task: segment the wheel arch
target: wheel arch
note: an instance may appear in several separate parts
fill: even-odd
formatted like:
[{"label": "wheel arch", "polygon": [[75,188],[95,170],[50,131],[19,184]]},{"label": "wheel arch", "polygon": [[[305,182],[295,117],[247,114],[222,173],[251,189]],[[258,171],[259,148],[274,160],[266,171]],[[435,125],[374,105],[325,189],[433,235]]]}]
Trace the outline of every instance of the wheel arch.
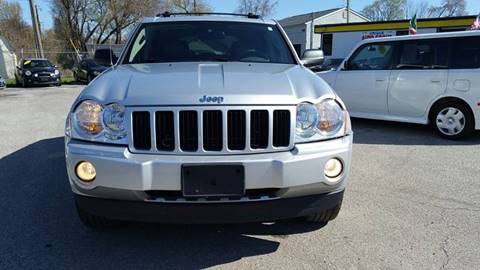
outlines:
[{"label": "wheel arch", "polygon": [[442,104],[449,103],[460,103],[466,106],[469,110],[469,112],[474,119],[475,119],[475,115],[471,106],[468,102],[461,98],[454,96],[445,96],[439,98],[432,103],[428,110],[428,124],[432,123],[433,112],[436,107]]}]

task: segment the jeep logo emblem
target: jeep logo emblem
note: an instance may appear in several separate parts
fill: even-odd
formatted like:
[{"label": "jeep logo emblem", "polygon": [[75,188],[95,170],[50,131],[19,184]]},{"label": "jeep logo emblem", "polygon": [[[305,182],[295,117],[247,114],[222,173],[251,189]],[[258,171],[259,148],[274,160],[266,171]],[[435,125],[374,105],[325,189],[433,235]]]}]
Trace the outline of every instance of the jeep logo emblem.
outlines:
[{"label": "jeep logo emblem", "polygon": [[205,95],[199,99],[199,102],[204,103],[215,103],[220,104],[224,102],[224,97],[218,96],[209,96]]}]

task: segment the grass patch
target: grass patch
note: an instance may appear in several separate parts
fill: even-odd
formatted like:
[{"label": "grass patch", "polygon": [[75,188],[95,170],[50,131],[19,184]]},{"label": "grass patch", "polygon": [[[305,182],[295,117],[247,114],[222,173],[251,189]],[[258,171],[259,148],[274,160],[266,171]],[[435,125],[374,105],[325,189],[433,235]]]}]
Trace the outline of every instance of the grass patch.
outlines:
[{"label": "grass patch", "polygon": [[5,82],[7,86],[8,87],[12,87],[16,86],[16,84],[15,79],[6,79]]}]

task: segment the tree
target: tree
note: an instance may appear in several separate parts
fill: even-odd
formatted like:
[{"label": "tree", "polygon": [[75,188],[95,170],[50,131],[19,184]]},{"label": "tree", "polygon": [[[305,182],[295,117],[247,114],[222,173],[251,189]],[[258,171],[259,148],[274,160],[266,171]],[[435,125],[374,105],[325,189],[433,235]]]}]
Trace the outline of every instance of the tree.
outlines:
[{"label": "tree", "polygon": [[246,14],[251,13],[259,15],[263,17],[267,17],[272,15],[277,7],[278,5],[278,1],[274,0],[239,0],[238,6],[236,12]]},{"label": "tree", "polygon": [[466,1],[464,0],[443,0],[442,4],[439,6],[434,6],[430,8],[429,12],[431,17],[443,17],[462,16],[467,14],[466,9]]},{"label": "tree", "polygon": [[422,1],[408,0],[405,5],[405,18],[407,19],[411,18],[416,14],[418,19],[419,18],[426,18],[430,17],[430,9],[431,7],[428,2],[424,1]]},{"label": "tree", "polygon": [[54,17],[54,26],[58,36],[66,42],[67,46],[71,49],[70,40],[78,50],[86,50],[86,44],[91,43],[105,43],[109,42],[122,43],[122,33],[138,21],[144,16],[153,15],[157,10],[158,4],[158,0],[142,0],[141,4],[135,1],[120,0],[52,0],[52,9]]},{"label": "tree", "polygon": [[24,20],[22,16],[22,11],[21,7],[19,3],[14,3],[3,0],[0,0],[0,32],[3,37],[5,37],[10,44],[17,52],[23,49],[33,50],[36,48],[31,44],[34,44],[33,31],[32,27],[26,22]]},{"label": "tree", "polygon": [[161,5],[168,7],[171,11],[176,12],[193,13],[197,13],[210,12],[213,10],[210,6],[206,1],[202,0],[167,0],[165,1],[161,1]]},{"label": "tree", "polygon": [[366,17],[373,21],[380,21],[397,20],[404,19],[405,13],[406,0],[375,0],[373,3],[365,7],[362,12]]}]

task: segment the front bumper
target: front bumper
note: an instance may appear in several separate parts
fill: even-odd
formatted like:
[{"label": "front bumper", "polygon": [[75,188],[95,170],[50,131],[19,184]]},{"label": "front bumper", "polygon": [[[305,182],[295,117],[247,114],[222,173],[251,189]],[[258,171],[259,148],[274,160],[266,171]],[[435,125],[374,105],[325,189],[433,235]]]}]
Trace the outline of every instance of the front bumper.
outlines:
[{"label": "front bumper", "polygon": [[27,77],[23,80],[25,80],[26,84],[31,85],[48,85],[60,83],[61,79],[59,76],[51,77],[38,77],[30,76],[32,77]]},{"label": "front bumper", "polygon": [[291,218],[302,217],[328,210],[333,208],[342,202],[343,196],[343,191],[332,193],[317,195],[285,199],[277,199],[265,201],[251,202],[225,203],[199,204],[165,204],[157,203],[102,199],[77,195],[75,197],[77,206],[90,214],[97,216],[105,217],[113,220],[145,222],[156,222],[182,224],[248,223],[253,222],[274,221]]},{"label": "front bumper", "polygon": [[[214,156],[205,156],[132,154],[126,146],[114,146],[66,139],[66,163],[70,184],[73,192],[79,195],[109,199],[143,201],[151,199],[148,191],[181,191],[181,169],[183,164],[200,164],[204,165],[225,164],[243,164],[245,172],[245,187],[246,191],[266,189],[277,189],[275,196],[282,198],[288,198],[328,193],[343,190],[349,173],[352,147],[352,136],[347,136],[342,138],[321,142],[298,144],[290,151],[285,152],[242,155]],[[335,184],[329,183],[324,175],[324,168],[327,161],[335,157],[344,163],[344,170]],[[88,161],[94,164],[97,174],[96,180],[90,183],[85,183],[79,180],[75,173],[75,168],[80,161]]]}]

